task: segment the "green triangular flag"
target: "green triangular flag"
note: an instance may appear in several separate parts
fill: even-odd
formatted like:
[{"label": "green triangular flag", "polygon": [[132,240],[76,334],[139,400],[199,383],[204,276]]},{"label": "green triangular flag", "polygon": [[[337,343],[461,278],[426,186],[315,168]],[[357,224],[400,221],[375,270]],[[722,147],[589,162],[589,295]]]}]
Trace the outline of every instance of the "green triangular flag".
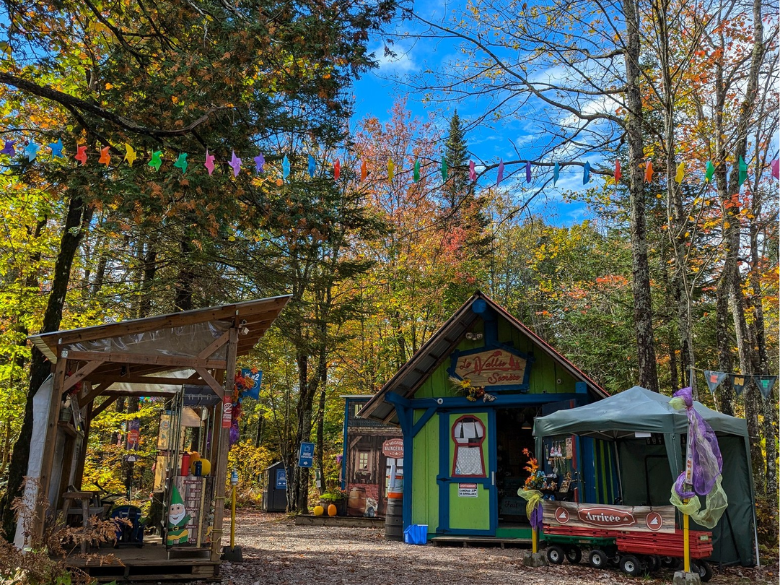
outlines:
[{"label": "green triangular flag", "polygon": [[740,156],[739,161],[739,167],[738,184],[740,188],[747,179],[747,165],[744,160],[742,156]]},{"label": "green triangular flag", "polygon": [[448,172],[448,167],[446,159],[443,155],[442,157],[441,162],[441,172],[442,178],[445,182],[447,180]]},{"label": "green triangular flag", "polygon": [[708,161],[706,167],[705,181],[710,182],[714,174],[715,170],[715,168],[712,162],[713,161]]},{"label": "green triangular flag", "polygon": [[413,180],[416,184],[420,179],[420,163],[419,159],[415,161],[413,173]]}]

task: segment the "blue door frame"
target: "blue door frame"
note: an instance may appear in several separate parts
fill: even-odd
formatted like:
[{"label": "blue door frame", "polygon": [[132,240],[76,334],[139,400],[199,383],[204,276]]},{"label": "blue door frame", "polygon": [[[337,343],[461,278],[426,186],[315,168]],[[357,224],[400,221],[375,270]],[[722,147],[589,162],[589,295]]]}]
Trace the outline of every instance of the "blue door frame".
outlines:
[{"label": "blue door frame", "polygon": [[[491,536],[495,536],[498,522],[497,488],[495,478],[497,463],[497,442],[495,424],[495,408],[458,408],[439,411],[439,473],[437,477],[437,483],[439,487],[439,525],[436,530],[436,534],[445,534],[458,535],[465,534]],[[486,431],[486,439],[488,443],[488,459],[486,463],[487,478],[471,478],[453,477],[450,465],[451,432],[450,419],[451,414],[465,415],[470,414],[488,414],[488,423]],[[471,483],[488,488],[490,521],[488,530],[456,528],[450,528],[450,487],[451,483]]]}]

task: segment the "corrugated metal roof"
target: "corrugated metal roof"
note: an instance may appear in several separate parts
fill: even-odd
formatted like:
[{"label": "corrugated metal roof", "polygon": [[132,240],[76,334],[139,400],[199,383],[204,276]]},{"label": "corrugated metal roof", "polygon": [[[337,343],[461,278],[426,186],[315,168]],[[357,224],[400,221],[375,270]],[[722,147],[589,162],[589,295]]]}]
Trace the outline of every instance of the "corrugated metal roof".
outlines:
[{"label": "corrugated metal roof", "polygon": [[448,357],[461,341],[478,316],[471,309],[474,302],[479,299],[485,300],[487,305],[525,335],[538,347],[562,366],[577,379],[586,383],[590,391],[602,398],[610,396],[605,390],[569,360],[486,295],[478,291],[466,302],[462,305],[396,373],[374,396],[361,410],[358,416],[382,421],[386,423],[398,424],[394,406],[383,399],[389,391],[409,399],[441,362]]}]

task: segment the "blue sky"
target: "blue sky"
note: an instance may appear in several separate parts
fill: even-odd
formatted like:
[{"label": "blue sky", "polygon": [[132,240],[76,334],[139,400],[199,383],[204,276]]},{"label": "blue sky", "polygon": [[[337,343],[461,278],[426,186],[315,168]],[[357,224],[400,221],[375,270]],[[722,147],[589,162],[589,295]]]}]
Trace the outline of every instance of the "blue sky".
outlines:
[{"label": "blue sky", "polygon": [[[458,58],[458,45],[452,41],[432,39],[416,40],[404,35],[414,32],[413,23],[399,18],[388,29],[394,41],[392,47],[397,57],[384,56],[384,41],[380,38],[373,38],[368,46],[379,62],[379,68],[367,73],[354,84],[355,115],[353,123],[371,114],[383,122],[389,121],[391,108],[396,100],[407,98],[407,108],[416,116],[423,118],[433,115],[436,124],[445,129],[454,110],[466,121],[473,120],[485,111],[486,104],[477,99],[455,102],[425,100],[424,94],[411,88],[408,82],[424,79],[428,72],[446,67],[448,62]],[[536,159],[546,140],[534,126],[532,118],[536,115],[530,106],[527,121],[523,116],[481,124],[467,132],[467,141],[475,159],[497,164],[499,160]],[[530,211],[544,215],[550,223],[557,225],[570,225],[594,217],[585,204],[562,201],[562,192],[583,189],[581,167],[562,169],[556,187],[548,186],[531,202]],[[462,2],[447,5],[438,0],[417,0],[414,8],[433,20],[440,20],[443,14],[452,13]],[[523,178],[522,182],[504,181],[501,185],[511,191],[516,201],[520,202],[535,190],[524,189],[524,173],[518,172]],[[484,184],[496,181],[496,170],[483,176],[480,182]],[[597,185],[600,179],[594,177],[589,187]],[[592,165],[599,159],[588,158]]]}]

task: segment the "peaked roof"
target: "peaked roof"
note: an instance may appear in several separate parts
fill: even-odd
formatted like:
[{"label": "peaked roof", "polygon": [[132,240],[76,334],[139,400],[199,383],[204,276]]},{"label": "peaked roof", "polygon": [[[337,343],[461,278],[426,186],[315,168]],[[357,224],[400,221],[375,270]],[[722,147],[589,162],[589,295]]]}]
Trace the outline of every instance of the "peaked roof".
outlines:
[{"label": "peaked roof", "polygon": [[473,303],[481,298],[497,315],[502,317],[531,340],[533,344],[562,366],[577,379],[586,383],[590,391],[602,398],[609,396],[606,391],[565,357],[489,297],[478,290],[474,295],[459,308],[371,399],[361,410],[359,416],[397,424],[396,408],[383,398],[390,392],[401,395],[406,398],[411,398],[425,380],[460,343],[471,326],[480,316],[472,310]]},{"label": "peaked roof", "polygon": [[[634,387],[605,399],[588,405],[566,410],[561,410],[546,416],[535,418],[534,436],[549,436],[563,434],[576,434],[611,439],[633,436],[635,432],[658,433],[687,433],[688,421],[684,411],[674,409],[669,403],[672,398],[635,385]],[[747,435],[746,421],[714,411],[698,402],[694,402],[694,407],[716,432],[743,436]]]}]

